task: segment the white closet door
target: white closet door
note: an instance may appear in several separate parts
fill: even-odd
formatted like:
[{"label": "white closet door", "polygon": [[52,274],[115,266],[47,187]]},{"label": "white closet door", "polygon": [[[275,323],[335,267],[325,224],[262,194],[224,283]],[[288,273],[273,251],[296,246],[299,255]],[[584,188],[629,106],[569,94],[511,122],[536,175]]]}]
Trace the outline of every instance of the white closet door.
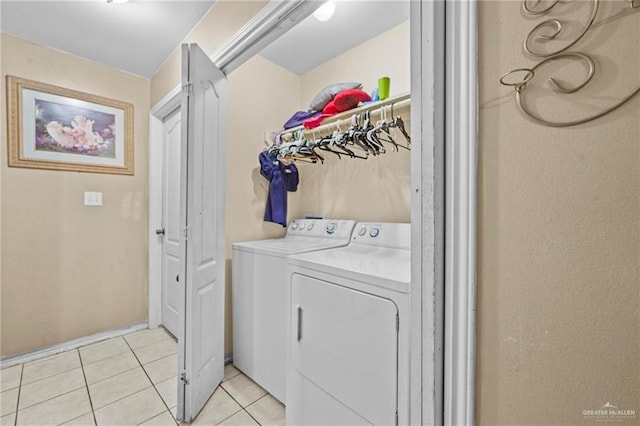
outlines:
[{"label": "white closet door", "polygon": [[181,113],[177,111],[163,122],[163,213],[162,278],[162,304],[161,321],[163,326],[176,337],[180,335],[180,310],[184,303],[184,287],[177,281],[180,271],[180,242],[183,228],[180,221],[180,160],[181,138]]},{"label": "white closet door", "polygon": [[307,276],[296,274],[292,276],[291,310],[291,367],[294,378],[291,382],[294,387],[287,387],[287,400],[296,402],[287,406],[287,422],[297,425],[396,425],[397,399],[398,337],[396,325],[397,307],[393,301]]},{"label": "white closet door", "polygon": [[182,187],[181,217],[185,226],[181,255],[183,268],[180,279],[185,283],[185,308],[182,315],[184,330],[183,338],[179,345],[179,367],[184,369],[178,376],[179,384],[178,417],[188,422],[194,419],[222,380],[224,364],[225,237],[224,232],[226,152],[226,113],[227,81],[224,75],[196,44],[182,45],[182,80],[183,84],[182,121],[181,183]]}]

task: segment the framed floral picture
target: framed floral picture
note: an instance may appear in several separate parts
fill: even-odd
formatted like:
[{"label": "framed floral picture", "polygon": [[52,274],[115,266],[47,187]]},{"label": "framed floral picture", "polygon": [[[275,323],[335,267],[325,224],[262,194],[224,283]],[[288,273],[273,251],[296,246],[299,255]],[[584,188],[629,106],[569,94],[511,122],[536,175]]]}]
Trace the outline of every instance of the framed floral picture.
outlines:
[{"label": "framed floral picture", "polygon": [[7,76],[8,166],[13,167],[21,167],[85,172],[133,175],[133,105],[128,103],[12,76]]}]

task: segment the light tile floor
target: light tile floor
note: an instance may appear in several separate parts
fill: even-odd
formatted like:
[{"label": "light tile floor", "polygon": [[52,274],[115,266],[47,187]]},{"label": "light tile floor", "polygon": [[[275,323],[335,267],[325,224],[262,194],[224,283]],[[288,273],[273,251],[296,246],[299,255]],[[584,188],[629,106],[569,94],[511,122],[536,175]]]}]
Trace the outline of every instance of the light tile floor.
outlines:
[{"label": "light tile floor", "polygon": [[[163,328],[141,331],[27,363],[0,370],[0,426],[89,425],[113,425],[118,426],[139,425],[152,426],[177,425],[175,418],[177,399],[176,375],[177,371],[177,343]],[[192,425],[285,425],[285,410],[283,405],[259,386],[231,365],[226,365],[223,380]]]}]

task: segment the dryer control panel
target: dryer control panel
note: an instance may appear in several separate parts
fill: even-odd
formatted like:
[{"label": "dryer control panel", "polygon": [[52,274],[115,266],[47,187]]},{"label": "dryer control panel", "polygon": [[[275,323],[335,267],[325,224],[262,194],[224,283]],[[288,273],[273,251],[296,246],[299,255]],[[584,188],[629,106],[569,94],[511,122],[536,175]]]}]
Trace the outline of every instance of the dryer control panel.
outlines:
[{"label": "dryer control panel", "polygon": [[315,237],[320,238],[343,239],[350,239],[356,221],[350,220],[318,219],[295,219],[289,224],[285,238],[292,237]]},{"label": "dryer control panel", "polygon": [[410,249],[411,245],[411,226],[407,223],[383,223],[361,222],[356,224],[350,243],[402,249]]}]

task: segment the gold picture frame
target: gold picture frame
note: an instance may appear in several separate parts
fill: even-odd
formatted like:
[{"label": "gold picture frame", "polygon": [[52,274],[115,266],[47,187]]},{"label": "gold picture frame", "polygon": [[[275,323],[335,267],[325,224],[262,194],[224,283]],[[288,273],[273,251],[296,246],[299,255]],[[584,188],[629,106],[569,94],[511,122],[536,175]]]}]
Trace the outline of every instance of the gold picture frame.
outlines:
[{"label": "gold picture frame", "polygon": [[6,79],[7,91],[8,165],[12,167],[18,167],[83,172],[134,175],[133,118],[133,105],[128,103],[35,81],[8,75]]}]

